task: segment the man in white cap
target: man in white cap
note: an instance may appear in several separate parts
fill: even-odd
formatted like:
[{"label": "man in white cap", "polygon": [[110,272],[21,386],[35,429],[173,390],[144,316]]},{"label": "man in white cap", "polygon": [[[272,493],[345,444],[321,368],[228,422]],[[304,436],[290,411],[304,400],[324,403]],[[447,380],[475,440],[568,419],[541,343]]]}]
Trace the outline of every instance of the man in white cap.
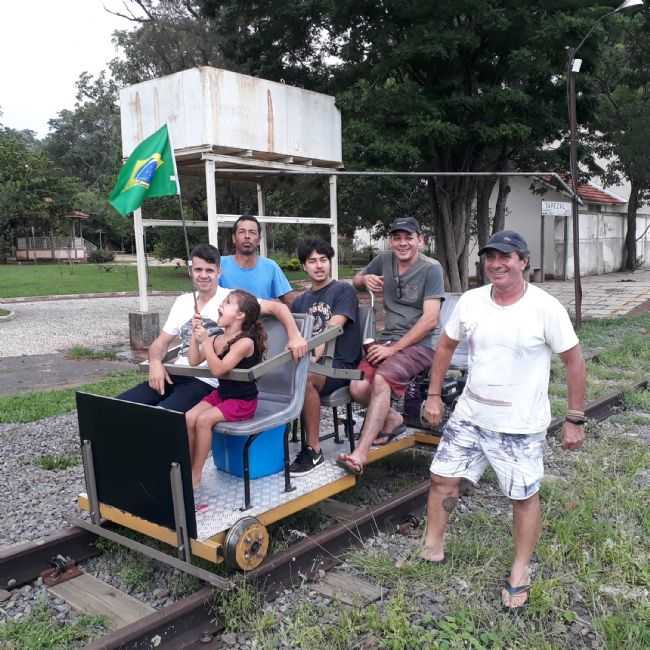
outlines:
[{"label": "man in white cap", "polygon": [[460,340],[467,339],[469,351],[467,384],[444,428],[442,439],[431,465],[431,487],[429,496],[427,530],[421,557],[436,564],[445,561],[444,538],[449,515],[456,505],[462,477],[476,484],[488,464],[495,471],[501,490],[511,501],[513,510],[514,559],[502,592],[503,606],[513,610],[526,605],[531,580],[529,563],[541,532],[540,483],[544,473],[543,458],[546,431],[551,419],[548,389],[552,353],[559,354],[565,366],[568,390],[568,408],[562,433],[562,444],[565,449],[578,449],[584,441],[585,365],[578,340],[566,310],[555,298],[525,280],[530,254],[522,235],[512,231],[501,231],[494,234],[480,252],[489,284],[463,294],[442,333],[435,354],[424,416],[434,425],[440,423],[444,410],[441,400],[441,385],[454,351]]}]

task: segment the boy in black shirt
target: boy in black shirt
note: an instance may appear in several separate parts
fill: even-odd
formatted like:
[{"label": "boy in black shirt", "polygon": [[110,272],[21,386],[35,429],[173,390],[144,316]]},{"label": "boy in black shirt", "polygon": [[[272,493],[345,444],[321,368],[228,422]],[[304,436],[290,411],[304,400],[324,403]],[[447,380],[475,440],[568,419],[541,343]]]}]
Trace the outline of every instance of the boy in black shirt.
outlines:
[{"label": "boy in black shirt", "polygon": [[[350,284],[331,279],[331,261],[334,256],[334,251],[330,244],[322,240],[317,239],[300,242],[298,246],[298,257],[312,283],[311,288],[295,299],[291,307],[293,313],[310,313],[314,319],[313,335],[318,334],[327,327],[339,325],[343,327],[343,332],[336,340],[333,364],[334,368],[356,369],[361,357],[361,335],[359,321],[358,301],[355,289]],[[308,380],[303,411],[303,420],[307,435],[308,446],[300,452],[290,467],[291,476],[301,476],[310,472],[324,461],[320,445],[320,397],[349,384],[349,380],[328,378],[310,372]],[[315,361],[323,354],[325,345],[315,349]]]}]

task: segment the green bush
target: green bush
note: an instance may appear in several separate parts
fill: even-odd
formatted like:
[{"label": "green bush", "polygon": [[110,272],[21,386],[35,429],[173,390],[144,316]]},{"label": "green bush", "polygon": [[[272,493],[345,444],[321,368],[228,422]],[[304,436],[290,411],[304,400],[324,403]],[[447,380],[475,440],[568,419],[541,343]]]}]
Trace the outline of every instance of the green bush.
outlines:
[{"label": "green bush", "polygon": [[294,257],[287,260],[283,260],[280,264],[281,268],[285,271],[298,271],[302,270],[302,266],[298,258]]},{"label": "green bush", "polygon": [[89,253],[88,258],[89,263],[103,263],[112,262],[114,259],[114,255],[113,251],[108,250],[104,249],[97,249]]}]

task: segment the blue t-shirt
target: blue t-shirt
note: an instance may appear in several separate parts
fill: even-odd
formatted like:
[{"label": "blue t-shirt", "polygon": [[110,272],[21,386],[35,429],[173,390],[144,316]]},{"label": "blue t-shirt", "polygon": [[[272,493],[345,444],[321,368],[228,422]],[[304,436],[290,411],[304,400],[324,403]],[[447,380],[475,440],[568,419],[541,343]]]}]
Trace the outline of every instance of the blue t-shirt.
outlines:
[{"label": "blue t-shirt", "polygon": [[255,268],[241,268],[237,263],[234,255],[221,257],[221,273],[219,281],[220,286],[231,289],[243,289],[262,299],[275,299],[290,292],[292,288],[283,272],[276,262],[266,257],[258,256]]}]

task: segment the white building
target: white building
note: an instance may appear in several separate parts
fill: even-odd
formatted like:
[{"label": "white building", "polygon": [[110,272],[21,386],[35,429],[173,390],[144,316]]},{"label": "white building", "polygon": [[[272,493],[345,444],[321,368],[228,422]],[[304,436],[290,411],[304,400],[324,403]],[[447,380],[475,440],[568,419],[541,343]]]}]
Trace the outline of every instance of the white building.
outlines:
[{"label": "white building", "polygon": [[[553,216],[542,217],[542,202],[553,202],[566,204],[570,208],[570,196],[541,178],[513,176],[509,178],[510,191],[506,205],[505,228],[520,232],[529,244],[531,255],[531,267],[543,269],[545,277],[562,278],[564,269],[564,254],[565,218],[568,226],[568,254],[567,277],[573,277],[573,246],[571,217]],[[622,185],[614,191],[600,187],[595,183],[591,182],[578,187],[578,192],[583,202],[579,209],[580,221],[580,266],[582,275],[592,275],[620,270],[623,259],[623,249],[626,232],[628,186]],[[637,211],[637,258],[641,258],[643,267],[650,267],[650,207],[644,206]],[[387,238],[372,237],[372,229],[360,229],[355,233],[354,244],[356,249],[370,245],[381,250],[388,247]],[[473,275],[478,256],[478,245],[473,239],[470,243],[469,271]],[[497,199],[498,186],[496,185],[489,205],[493,213]]]}]

